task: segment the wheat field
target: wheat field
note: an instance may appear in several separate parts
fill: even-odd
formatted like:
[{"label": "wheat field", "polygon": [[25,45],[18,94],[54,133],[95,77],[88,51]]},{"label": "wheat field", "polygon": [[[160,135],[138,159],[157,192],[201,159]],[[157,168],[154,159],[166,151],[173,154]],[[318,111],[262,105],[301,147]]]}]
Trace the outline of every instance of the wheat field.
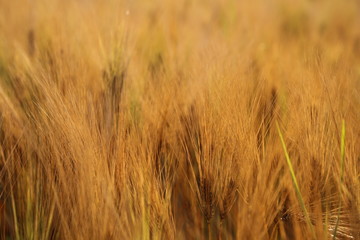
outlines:
[{"label": "wheat field", "polygon": [[63,239],[68,240],[145,239],[360,239],[360,2],[356,0],[153,0],[0,0],[0,239]]}]

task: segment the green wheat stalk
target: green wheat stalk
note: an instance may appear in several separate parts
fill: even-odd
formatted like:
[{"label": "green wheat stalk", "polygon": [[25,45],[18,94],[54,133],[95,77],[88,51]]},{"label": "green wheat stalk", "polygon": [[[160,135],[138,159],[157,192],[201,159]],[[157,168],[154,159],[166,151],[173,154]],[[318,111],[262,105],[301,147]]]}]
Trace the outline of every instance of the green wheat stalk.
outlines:
[{"label": "green wheat stalk", "polygon": [[277,121],[276,124],[278,132],[281,142],[284,152],[288,167],[289,168],[293,184],[295,188],[296,193],[298,198],[299,203],[304,213],[307,224],[310,228],[314,239],[316,239],[316,235],[312,224],[307,210],[301,193],[300,190],[296,177],[292,164],[291,160],[289,156],[285,142],[279,126]]},{"label": "green wheat stalk", "polygon": [[342,207],[341,197],[341,192],[343,180],[344,170],[345,149],[345,122],[346,121],[342,120],[341,140],[341,148],[340,165],[341,169],[340,178],[340,191],[339,202],[339,206],[336,223],[334,230],[333,236],[333,240],[335,240],[339,222],[340,212]]}]

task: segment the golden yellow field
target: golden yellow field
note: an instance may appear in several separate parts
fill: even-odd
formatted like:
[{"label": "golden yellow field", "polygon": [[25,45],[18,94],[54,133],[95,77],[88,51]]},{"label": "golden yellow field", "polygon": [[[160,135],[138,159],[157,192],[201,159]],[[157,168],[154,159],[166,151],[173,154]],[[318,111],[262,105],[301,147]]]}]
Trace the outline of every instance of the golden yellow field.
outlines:
[{"label": "golden yellow field", "polygon": [[360,2],[356,0],[124,0],[0,0],[0,239],[62,239],[66,240],[149,239],[246,239],[360,239]]}]

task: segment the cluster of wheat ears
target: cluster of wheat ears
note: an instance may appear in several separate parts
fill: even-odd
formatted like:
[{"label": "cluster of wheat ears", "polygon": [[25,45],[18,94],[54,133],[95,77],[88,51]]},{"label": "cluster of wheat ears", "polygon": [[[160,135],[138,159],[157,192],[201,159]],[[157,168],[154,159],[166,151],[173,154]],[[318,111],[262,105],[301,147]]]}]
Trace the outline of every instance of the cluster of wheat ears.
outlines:
[{"label": "cluster of wheat ears", "polygon": [[153,0],[0,0],[0,239],[283,239],[360,239],[360,3],[356,0]]}]

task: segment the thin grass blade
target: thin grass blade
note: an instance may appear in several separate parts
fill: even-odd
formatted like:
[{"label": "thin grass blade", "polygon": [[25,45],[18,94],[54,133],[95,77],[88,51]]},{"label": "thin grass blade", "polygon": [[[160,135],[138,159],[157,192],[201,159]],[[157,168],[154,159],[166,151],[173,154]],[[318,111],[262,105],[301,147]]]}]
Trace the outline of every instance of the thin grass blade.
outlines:
[{"label": "thin grass blade", "polygon": [[309,226],[312,233],[314,239],[316,239],[316,235],[307,210],[298,184],[296,177],[291,160],[288,153],[287,149],[282,133],[278,124],[278,122],[276,122],[276,124],[278,132],[281,142],[284,152],[288,167],[289,168],[294,187],[298,198],[299,203],[302,209],[305,216],[306,221],[308,226]]}]

